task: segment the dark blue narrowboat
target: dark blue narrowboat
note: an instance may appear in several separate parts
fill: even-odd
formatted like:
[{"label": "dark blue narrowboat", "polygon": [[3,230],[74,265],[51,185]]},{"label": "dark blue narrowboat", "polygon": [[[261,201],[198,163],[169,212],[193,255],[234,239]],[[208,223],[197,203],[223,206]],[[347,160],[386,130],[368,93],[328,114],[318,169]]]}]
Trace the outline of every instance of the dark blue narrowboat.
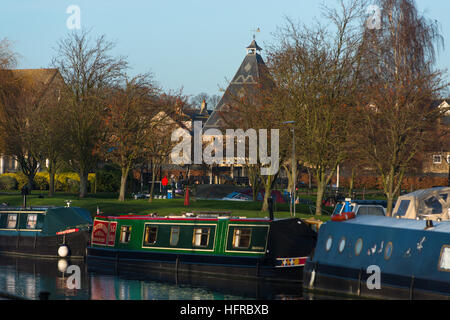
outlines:
[{"label": "dark blue narrowboat", "polygon": [[0,254],[10,254],[41,257],[59,257],[84,258],[86,254],[86,249],[90,239],[90,232],[92,228],[92,219],[89,211],[81,208],[73,207],[30,207],[24,208],[0,207]]},{"label": "dark blue narrowboat", "polygon": [[439,222],[428,220],[401,219],[381,216],[359,216],[346,221],[330,221],[323,224],[319,231],[317,243],[313,256],[305,263],[303,290],[324,291],[370,298],[397,299],[450,299],[450,221]]}]

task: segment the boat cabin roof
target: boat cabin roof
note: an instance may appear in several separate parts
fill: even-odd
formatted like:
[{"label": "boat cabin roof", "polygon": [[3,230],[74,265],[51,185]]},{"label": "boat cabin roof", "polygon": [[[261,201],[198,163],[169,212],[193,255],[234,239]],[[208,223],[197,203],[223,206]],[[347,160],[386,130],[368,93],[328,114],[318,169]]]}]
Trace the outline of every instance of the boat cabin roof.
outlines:
[{"label": "boat cabin roof", "polygon": [[362,225],[382,227],[393,228],[405,229],[416,230],[424,230],[436,232],[450,233],[450,221],[444,221],[440,222],[432,221],[432,227],[427,227],[427,222],[423,220],[403,219],[394,218],[390,217],[378,216],[372,216],[368,215],[366,216],[357,216],[356,218],[348,220],[344,222],[333,222],[336,223],[340,223]]},{"label": "boat cabin roof", "polygon": [[272,221],[268,218],[252,218],[233,216],[206,215],[191,215],[187,214],[178,216],[158,216],[154,214],[147,214],[143,215],[130,213],[131,214],[119,215],[98,215],[94,218],[112,219],[119,220],[123,219],[125,220],[129,219],[138,220],[158,220],[177,221],[175,220],[190,221],[194,220],[197,221],[216,221],[224,219],[227,219],[231,221],[262,222]]}]

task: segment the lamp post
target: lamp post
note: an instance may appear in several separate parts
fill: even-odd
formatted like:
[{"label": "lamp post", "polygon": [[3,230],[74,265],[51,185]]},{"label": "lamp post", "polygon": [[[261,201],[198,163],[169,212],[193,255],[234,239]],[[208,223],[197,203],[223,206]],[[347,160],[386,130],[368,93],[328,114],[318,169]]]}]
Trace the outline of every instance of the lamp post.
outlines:
[{"label": "lamp post", "polygon": [[[295,147],[295,128],[296,127],[292,126],[293,139],[292,140],[292,177],[293,181],[291,195],[290,212],[291,216],[295,216],[295,212],[296,210],[295,205],[296,198],[295,200],[296,194],[295,196],[296,186],[296,174]],[[283,124],[293,124],[296,122],[294,121],[285,121],[287,122],[283,122]]]},{"label": "lamp post", "polygon": [[446,161],[448,165],[448,183],[447,183],[450,188],[450,154],[448,154],[445,158]]}]

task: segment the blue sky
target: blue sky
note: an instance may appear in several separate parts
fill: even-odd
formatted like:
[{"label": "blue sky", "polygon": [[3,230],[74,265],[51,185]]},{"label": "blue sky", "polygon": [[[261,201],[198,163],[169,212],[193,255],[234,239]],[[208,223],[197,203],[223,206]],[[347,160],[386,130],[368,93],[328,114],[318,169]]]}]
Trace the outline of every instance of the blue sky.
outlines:
[{"label": "blue sky", "polygon": [[[49,67],[57,41],[65,36],[69,31],[65,23],[70,15],[65,12],[70,5],[78,5],[81,10],[81,27],[87,29],[91,29],[94,35],[105,34],[108,40],[117,42],[114,54],[127,56],[131,67],[130,74],[152,71],[157,82],[166,90],[176,90],[182,88],[185,94],[194,95],[204,91],[210,94],[221,94],[219,90],[227,86],[227,80],[231,79],[245,56],[245,48],[252,40],[253,30],[259,27],[261,31],[257,36],[258,43],[261,47],[273,41],[273,32],[285,23],[285,16],[308,24],[313,23],[320,14],[320,5],[323,1],[289,0],[240,0],[219,1],[215,0],[27,0],[3,0],[0,9],[0,39],[7,37],[13,44],[15,51],[20,54],[19,68],[32,68]],[[437,20],[441,25],[446,47],[450,46],[450,0],[416,0],[417,7],[429,18]],[[450,55],[447,48],[438,56],[438,67],[450,69]],[[325,0],[328,5],[336,4],[336,0]]]}]

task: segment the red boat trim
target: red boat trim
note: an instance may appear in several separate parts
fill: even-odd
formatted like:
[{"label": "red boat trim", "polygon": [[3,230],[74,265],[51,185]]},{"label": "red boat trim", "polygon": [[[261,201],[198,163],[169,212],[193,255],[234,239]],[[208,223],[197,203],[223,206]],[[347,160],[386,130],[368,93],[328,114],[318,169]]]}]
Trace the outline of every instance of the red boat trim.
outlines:
[{"label": "red boat trim", "polygon": [[69,229],[62,231],[56,232],[57,235],[69,234],[70,233],[78,232],[80,230],[77,228],[72,228],[74,229]]}]

